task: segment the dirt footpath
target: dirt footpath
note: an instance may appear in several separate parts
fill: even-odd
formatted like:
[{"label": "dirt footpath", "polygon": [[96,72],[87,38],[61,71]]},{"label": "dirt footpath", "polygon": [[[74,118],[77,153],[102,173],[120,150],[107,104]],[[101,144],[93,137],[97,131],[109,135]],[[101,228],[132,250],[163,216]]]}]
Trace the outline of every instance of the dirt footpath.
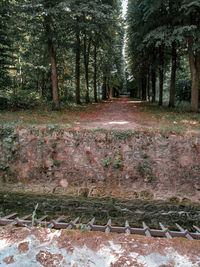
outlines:
[{"label": "dirt footpath", "polygon": [[185,239],[155,239],[147,237],[128,235],[110,234],[87,232],[82,233],[74,231],[58,231],[40,228],[15,228],[11,229],[1,229],[0,234],[0,266],[19,267],[63,267],[67,266],[80,267],[167,267],[196,267],[200,266],[200,241],[192,241]]},{"label": "dirt footpath", "polygon": [[95,109],[90,111],[89,113],[85,114],[85,112],[80,113],[79,121],[76,125],[78,130],[87,129],[105,129],[109,130],[113,129],[120,130],[126,130],[147,129],[152,127],[152,124],[156,124],[156,120],[153,120],[149,115],[139,112],[138,101],[132,101],[127,97],[122,97],[112,102],[106,102],[97,104]]}]

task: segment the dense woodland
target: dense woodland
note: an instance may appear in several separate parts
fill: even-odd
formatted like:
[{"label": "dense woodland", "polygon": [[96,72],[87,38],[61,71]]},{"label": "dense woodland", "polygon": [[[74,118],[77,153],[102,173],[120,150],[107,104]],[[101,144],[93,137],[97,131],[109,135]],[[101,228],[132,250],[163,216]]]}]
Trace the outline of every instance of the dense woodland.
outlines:
[{"label": "dense woodland", "polygon": [[124,31],[123,22],[121,16],[121,3],[117,0],[104,0],[100,1],[76,0],[65,1],[61,0],[32,0],[34,1],[22,0],[17,1],[11,0],[3,0],[0,4],[0,20],[1,26],[0,39],[1,53],[0,57],[1,63],[1,78],[0,83],[2,99],[2,104],[6,104],[6,99],[12,106],[27,107],[42,101],[56,109],[60,109],[61,102],[74,101],[78,104],[82,102],[98,101],[101,92],[103,100],[108,98],[108,88],[114,87],[118,88],[121,86],[123,33]]},{"label": "dense woodland", "polygon": [[[159,103],[157,104],[162,105],[168,102],[169,107],[174,107],[178,101],[184,101],[191,102],[192,111],[198,111],[199,101],[200,51],[200,0],[129,0],[126,20],[122,15],[122,1],[116,0],[17,0],[1,0],[0,5],[0,103],[1,109],[16,108],[48,107],[57,111],[68,103],[88,103],[92,101],[97,102],[101,99],[105,100],[112,96],[128,90],[132,97]],[[126,43],[125,55],[127,60],[124,59],[124,43]]]},{"label": "dense woodland", "polygon": [[[134,88],[133,95],[141,97],[143,100],[150,99],[154,102],[157,100],[161,106],[167,97],[169,107],[174,107],[177,100],[191,101],[191,108],[194,112],[198,110],[199,96],[200,57],[200,0],[128,0],[128,13],[127,17],[128,31],[128,57],[129,69],[128,71],[130,76],[129,87]],[[158,90],[156,90],[156,80],[158,80]]]}]

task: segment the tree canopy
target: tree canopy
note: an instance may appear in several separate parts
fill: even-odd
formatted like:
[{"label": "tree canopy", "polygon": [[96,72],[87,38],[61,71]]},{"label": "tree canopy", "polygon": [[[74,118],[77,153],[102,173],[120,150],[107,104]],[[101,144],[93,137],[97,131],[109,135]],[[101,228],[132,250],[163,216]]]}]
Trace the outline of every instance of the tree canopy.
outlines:
[{"label": "tree canopy", "polygon": [[[32,1],[22,0],[16,1],[11,0],[1,2],[1,30],[0,34],[1,50],[1,89],[5,89],[9,92],[8,97],[15,98],[15,104],[20,101],[20,96],[24,94],[38,96],[34,99],[42,99],[52,104],[52,109],[59,109],[62,102],[75,100],[79,104],[83,101],[90,102],[90,98],[98,101],[102,89],[105,84],[107,98],[109,94],[110,87],[115,86],[120,88],[122,75],[121,73],[123,37],[121,10],[121,2],[117,0],[95,0],[87,1],[72,0],[68,1],[58,0],[54,1],[50,0],[36,0]],[[14,71],[8,70],[12,64]],[[13,59],[10,61],[11,57],[16,57]],[[10,84],[7,82],[10,78]]]}]

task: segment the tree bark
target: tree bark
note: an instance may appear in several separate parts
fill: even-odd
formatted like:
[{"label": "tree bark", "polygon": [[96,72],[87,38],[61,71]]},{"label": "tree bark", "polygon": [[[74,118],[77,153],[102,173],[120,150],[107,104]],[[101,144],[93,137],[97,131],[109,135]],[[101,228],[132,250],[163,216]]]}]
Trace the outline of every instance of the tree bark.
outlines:
[{"label": "tree bark", "polygon": [[146,74],[144,74],[143,73],[141,82],[142,88],[142,100],[146,101],[146,97],[147,87],[147,83]]},{"label": "tree bark", "polygon": [[163,45],[159,47],[159,55],[160,59],[159,70],[159,106],[162,106],[163,104],[163,91],[164,75],[164,47]]},{"label": "tree bark", "polygon": [[174,107],[175,105],[175,98],[176,76],[176,71],[177,67],[176,62],[177,64],[177,57],[176,42],[173,42],[172,45],[172,60],[171,75],[170,90],[170,94],[169,107]]},{"label": "tree bark", "polygon": [[102,93],[102,100],[107,100],[107,80],[105,76],[103,79]]},{"label": "tree bark", "polygon": [[48,48],[49,54],[51,65],[51,71],[52,81],[52,85],[53,101],[54,105],[53,109],[58,110],[60,109],[60,106],[58,92],[58,84],[57,71],[56,62],[56,58],[54,50],[52,41],[49,38],[48,43]]},{"label": "tree bark", "polygon": [[156,73],[154,69],[152,69],[151,75],[152,89],[152,103],[155,103],[156,99]]},{"label": "tree bark", "polygon": [[76,71],[75,75],[76,83],[76,104],[81,104],[80,95],[80,32],[81,31],[77,30],[76,37],[76,68],[75,73]]},{"label": "tree bark", "polygon": [[147,80],[147,101],[150,101],[150,72],[148,69]]},{"label": "tree bark", "polygon": [[53,109],[58,110],[60,109],[59,97],[58,92],[58,80],[57,71],[56,56],[54,51],[53,42],[51,36],[51,31],[50,22],[51,20],[49,15],[45,17],[46,19],[46,32],[48,40],[48,50],[51,66],[52,87],[53,101]]},{"label": "tree bark", "polygon": [[110,90],[109,99],[112,99],[114,96],[114,87],[112,86],[110,86]]},{"label": "tree bark", "polygon": [[86,89],[86,93],[85,97],[86,103],[90,103],[89,90],[89,59],[90,53],[91,41],[91,37],[88,42],[88,47],[87,44],[87,39],[86,34],[85,32],[84,43],[84,59],[85,71],[85,75]]},{"label": "tree bark", "polygon": [[98,101],[97,94],[97,48],[95,44],[94,45],[94,100],[97,104]]},{"label": "tree bark", "polygon": [[193,52],[190,52],[189,55],[189,60],[191,73],[192,79],[192,84],[191,101],[191,110],[195,112],[199,111],[198,110],[199,104],[199,70],[198,65],[200,61],[200,54],[199,56],[195,56]]},{"label": "tree bark", "polygon": [[200,67],[200,52],[196,54],[192,51],[193,41],[192,36],[189,40],[189,60],[191,75],[192,79],[192,83],[191,100],[191,110],[195,112],[199,111],[198,110],[199,104],[199,85]]}]

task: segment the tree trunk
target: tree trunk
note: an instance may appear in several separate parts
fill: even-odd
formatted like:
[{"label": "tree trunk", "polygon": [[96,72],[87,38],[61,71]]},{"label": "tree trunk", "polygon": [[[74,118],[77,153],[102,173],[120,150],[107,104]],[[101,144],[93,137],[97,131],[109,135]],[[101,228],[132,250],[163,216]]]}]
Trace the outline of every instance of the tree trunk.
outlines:
[{"label": "tree trunk", "polygon": [[156,99],[156,73],[154,69],[152,69],[151,77],[152,85],[152,103],[155,103]]},{"label": "tree trunk", "polygon": [[175,93],[176,77],[176,70],[177,66],[176,65],[177,61],[177,57],[176,42],[173,42],[172,45],[172,59],[171,76],[170,92],[170,96],[169,107],[174,107],[175,105]]},{"label": "tree trunk", "polygon": [[51,20],[49,16],[46,16],[46,32],[48,40],[48,50],[51,66],[51,72],[52,84],[53,102],[53,109],[58,110],[60,109],[59,97],[58,92],[58,82],[57,71],[56,56],[55,54],[52,40],[50,36],[51,32],[50,24],[50,20]]},{"label": "tree trunk", "polygon": [[145,73],[144,75],[143,73],[141,82],[142,88],[142,100],[146,101],[146,95],[147,89],[146,91],[147,87],[147,81]]},{"label": "tree trunk", "polygon": [[159,55],[160,59],[159,72],[159,106],[162,106],[163,104],[163,91],[164,75],[164,47],[163,45],[159,47]]},{"label": "tree trunk", "polygon": [[97,48],[95,44],[94,47],[94,100],[97,104],[98,101],[97,94]]},{"label": "tree trunk", "polygon": [[110,87],[108,82],[106,85],[106,99],[109,99]]},{"label": "tree trunk", "polygon": [[199,111],[198,110],[199,102],[199,84],[200,66],[200,51],[196,56],[192,50],[193,41],[192,40],[192,36],[189,41],[189,61],[191,74],[192,80],[192,84],[191,101],[191,110],[195,112]]},{"label": "tree trunk", "polygon": [[49,54],[51,65],[51,69],[52,83],[53,101],[54,105],[53,109],[58,110],[60,109],[60,106],[58,92],[58,81],[57,74],[56,59],[52,41],[49,38],[48,43],[48,48]]},{"label": "tree trunk", "polygon": [[76,68],[75,73],[76,71],[75,75],[76,83],[76,104],[81,104],[80,95],[80,31],[78,30],[76,34]]},{"label": "tree trunk", "polygon": [[102,100],[107,100],[107,80],[105,76],[103,79],[102,93]]},{"label": "tree trunk", "polygon": [[147,101],[150,101],[150,72],[148,69],[147,82]]},{"label": "tree trunk", "polygon": [[195,56],[193,52],[190,52],[189,55],[190,68],[191,72],[192,80],[192,84],[191,101],[191,110],[195,112],[199,111],[198,110],[199,104],[199,73],[198,64],[200,64],[200,54],[199,56]]},{"label": "tree trunk", "polygon": [[86,34],[85,32],[84,43],[84,60],[85,70],[85,74],[86,90],[86,94],[85,99],[87,104],[88,103],[90,102],[89,91],[89,59],[90,53],[91,41],[91,37],[88,42],[88,47],[87,44],[87,39]]},{"label": "tree trunk", "polygon": [[110,86],[110,90],[109,99],[112,99],[114,96],[114,87],[112,86]]}]

